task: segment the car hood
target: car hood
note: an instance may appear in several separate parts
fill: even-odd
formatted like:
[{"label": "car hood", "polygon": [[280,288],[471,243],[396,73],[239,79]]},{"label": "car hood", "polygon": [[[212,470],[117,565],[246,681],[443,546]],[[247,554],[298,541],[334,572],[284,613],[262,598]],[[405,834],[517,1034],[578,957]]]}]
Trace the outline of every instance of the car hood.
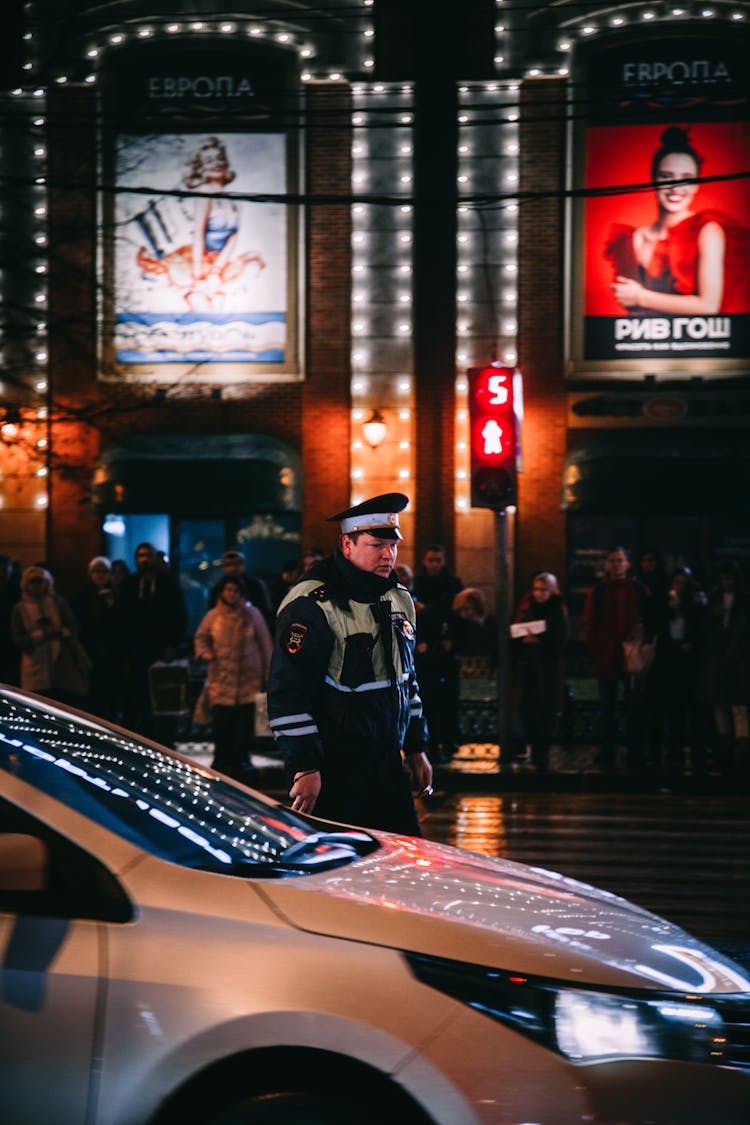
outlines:
[{"label": "car hood", "polygon": [[750,982],[738,967],[676,926],[615,895],[548,870],[478,855],[422,840],[372,833],[381,845],[373,854],[331,871],[256,887],[289,922],[301,930],[568,981],[609,986],[635,986],[695,993],[735,993],[750,989]]}]

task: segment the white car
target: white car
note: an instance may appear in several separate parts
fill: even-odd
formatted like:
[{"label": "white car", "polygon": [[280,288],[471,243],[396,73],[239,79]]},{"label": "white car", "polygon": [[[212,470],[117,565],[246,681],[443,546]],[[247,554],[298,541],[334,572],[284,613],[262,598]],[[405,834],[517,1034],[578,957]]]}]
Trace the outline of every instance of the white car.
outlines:
[{"label": "white car", "polygon": [[278,803],[128,732],[15,689],[0,689],[0,1119],[4,1125],[280,1125],[358,1125],[389,1121],[396,1125],[581,1125],[747,1125],[750,1120],[750,982],[739,967],[668,922],[616,896],[550,871],[471,854],[414,838],[353,829],[295,815]]}]

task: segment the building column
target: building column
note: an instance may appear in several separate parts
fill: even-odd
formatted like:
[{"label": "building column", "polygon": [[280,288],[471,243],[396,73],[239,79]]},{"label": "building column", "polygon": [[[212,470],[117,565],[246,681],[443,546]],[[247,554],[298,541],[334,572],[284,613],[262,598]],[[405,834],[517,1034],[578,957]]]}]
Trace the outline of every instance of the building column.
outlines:
[{"label": "building column", "polygon": [[[307,88],[307,191],[312,200],[308,209],[307,240],[307,305],[306,376],[302,397],[302,452],[305,477],[302,532],[303,546],[313,542],[331,550],[336,527],[331,525],[327,543],[325,521],[331,514],[348,507],[350,491],[351,396],[350,385],[351,319],[351,210],[347,187],[351,182],[351,92],[344,83]],[[315,202],[316,198],[340,196],[341,202]]]},{"label": "building column", "polygon": [[565,210],[563,206],[566,103],[564,79],[535,79],[524,82],[521,95],[521,139],[519,193],[523,202],[519,212],[518,363],[524,382],[523,472],[519,476],[519,523],[517,569],[519,588],[524,589],[533,570],[544,569],[564,577],[566,565],[566,523],[561,507],[561,469],[565,462],[567,425],[564,368],[565,261]]},{"label": "building column", "polygon": [[425,545],[434,541],[445,544],[452,568],[455,554],[455,527],[454,504],[455,468],[456,239],[457,113],[456,86],[450,70],[447,75],[425,43],[424,57],[430,64],[420,66],[414,92],[414,174],[415,196],[413,276],[413,329],[415,374],[417,495],[415,559],[418,563]]}]

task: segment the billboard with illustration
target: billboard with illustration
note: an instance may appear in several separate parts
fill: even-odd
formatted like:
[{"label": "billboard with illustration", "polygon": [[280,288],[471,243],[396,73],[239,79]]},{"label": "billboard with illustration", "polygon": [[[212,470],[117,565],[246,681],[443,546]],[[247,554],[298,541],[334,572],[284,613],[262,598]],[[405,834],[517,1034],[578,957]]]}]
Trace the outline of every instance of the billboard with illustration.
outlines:
[{"label": "billboard with illustration", "polygon": [[200,49],[182,44],[156,52],[144,46],[134,47],[111,61],[102,82],[105,125],[102,262],[101,373],[105,379],[228,382],[277,375],[282,378],[299,377],[297,255],[296,73],[292,59],[268,46],[214,45]]},{"label": "billboard with illustration", "polygon": [[750,357],[750,108],[744,43],[687,37],[605,47],[590,55],[585,68],[591,107],[577,130],[578,187],[573,236],[575,241],[569,374],[746,371]]},{"label": "billboard with illustration", "polygon": [[279,134],[206,133],[202,134],[125,135],[117,137],[114,255],[115,316],[115,357],[118,364],[217,363],[282,363],[285,357],[287,310],[287,236],[285,207],[279,202],[251,202],[248,197],[283,194],[285,187],[285,138]]}]

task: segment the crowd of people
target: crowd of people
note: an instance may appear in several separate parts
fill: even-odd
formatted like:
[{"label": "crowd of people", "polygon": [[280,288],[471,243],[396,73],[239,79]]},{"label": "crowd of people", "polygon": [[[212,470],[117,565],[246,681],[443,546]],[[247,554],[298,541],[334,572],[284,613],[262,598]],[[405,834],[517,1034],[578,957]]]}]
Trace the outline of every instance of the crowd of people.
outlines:
[{"label": "crowd of people", "polygon": [[399,564],[394,572],[413,598],[416,615],[416,645],[415,666],[430,734],[430,756],[434,763],[449,762],[459,748],[459,708],[461,675],[491,673],[496,662],[497,630],[494,616],[488,613],[485,598],[480,589],[465,586],[449,569],[446,549],[442,544],[430,543],[424,549],[416,575],[407,565]]},{"label": "crowd of people", "polygon": [[583,615],[583,631],[594,675],[599,683],[601,763],[605,770],[615,769],[618,738],[617,705],[624,716],[623,736],[629,769],[681,773],[686,767],[696,774],[711,768],[725,774],[744,776],[749,771],[748,710],[750,703],[750,600],[741,564],[727,557],[719,561],[717,585],[705,593],[688,567],[680,566],[668,575],[656,551],[644,550],[634,566],[626,549],[616,546],[607,555],[602,575],[588,592]]},{"label": "crowd of people", "polygon": [[[197,660],[206,672],[200,707],[215,744],[214,767],[237,776],[250,776],[256,701],[267,687],[277,612],[292,588],[324,560],[324,551],[314,546],[283,564],[275,580],[263,581],[247,573],[241,551],[224,552],[221,579],[211,588],[191,630],[182,589],[162,552],[143,542],[135,550],[134,566],[98,555],[89,561],[82,587],[69,602],[57,592],[49,567],[43,562],[20,571],[7,556],[0,556],[0,680],[73,704],[168,744],[176,739],[176,718],[155,706],[153,669]],[[625,547],[609,550],[601,574],[587,592],[581,622],[590,671],[597,684],[599,763],[605,773],[616,770],[619,746],[624,745],[628,769],[670,773],[711,769],[730,774],[750,772],[750,596],[740,564],[728,558],[719,563],[717,585],[705,593],[687,565],[667,572],[657,552],[646,549],[633,564]],[[433,765],[452,760],[459,743],[461,677],[476,674],[493,677],[498,653],[497,624],[480,589],[465,585],[450,569],[444,546],[432,542],[423,549],[416,572],[399,563],[393,573],[412,601],[415,618],[415,670],[429,733],[428,754]],[[508,647],[511,759],[523,760],[541,774],[549,770],[551,745],[563,741],[564,712],[569,698],[567,671],[571,632],[568,611],[554,573],[537,570],[513,614]]]},{"label": "crowd of people", "polygon": [[[209,719],[212,725],[215,768],[243,778],[250,767],[255,697],[266,685],[271,652],[272,604],[266,585],[244,572],[244,557],[235,549],[224,553],[221,578],[208,593],[206,608],[191,639],[185,595],[166,557],[148,541],[137,544],[132,571],[126,561],[97,556],[89,560],[83,585],[69,601],[56,592],[52,573],[45,562],[19,570],[8,556],[0,556],[0,665],[3,681],[78,707],[166,744],[175,744],[179,719],[189,711],[189,660],[192,654],[204,666]],[[165,702],[165,688],[170,689],[171,699]]]},{"label": "crowd of people", "polygon": [[[711,771],[730,776],[750,776],[750,595],[740,563],[727,557],[719,560],[717,584],[704,591],[687,565],[667,570],[658,552],[647,548],[633,561],[627,549],[617,545],[606,554],[601,574],[587,592],[581,623],[589,673],[597,683],[598,705],[591,736],[598,744],[598,766],[604,772],[616,771],[620,746],[624,747],[626,769],[656,777]],[[495,618],[487,613],[482,592],[464,584],[449,571],[444,547],[433,543],[426,548],[416,576],[403,567],[396,568],[414,599],[417,611],[416,666],[430,732],[430,754],[435,763],[453,756],[458,738],[460,677],[478,669],[492,676],[499,642]],[[565,730],[571,699],[567,668],[573,663],[569,613],[554,573],[537,570],[512,615],[508,656],[509,760],[529,765],[540,774],[550,769],[550,747],[571,737]]]}]

